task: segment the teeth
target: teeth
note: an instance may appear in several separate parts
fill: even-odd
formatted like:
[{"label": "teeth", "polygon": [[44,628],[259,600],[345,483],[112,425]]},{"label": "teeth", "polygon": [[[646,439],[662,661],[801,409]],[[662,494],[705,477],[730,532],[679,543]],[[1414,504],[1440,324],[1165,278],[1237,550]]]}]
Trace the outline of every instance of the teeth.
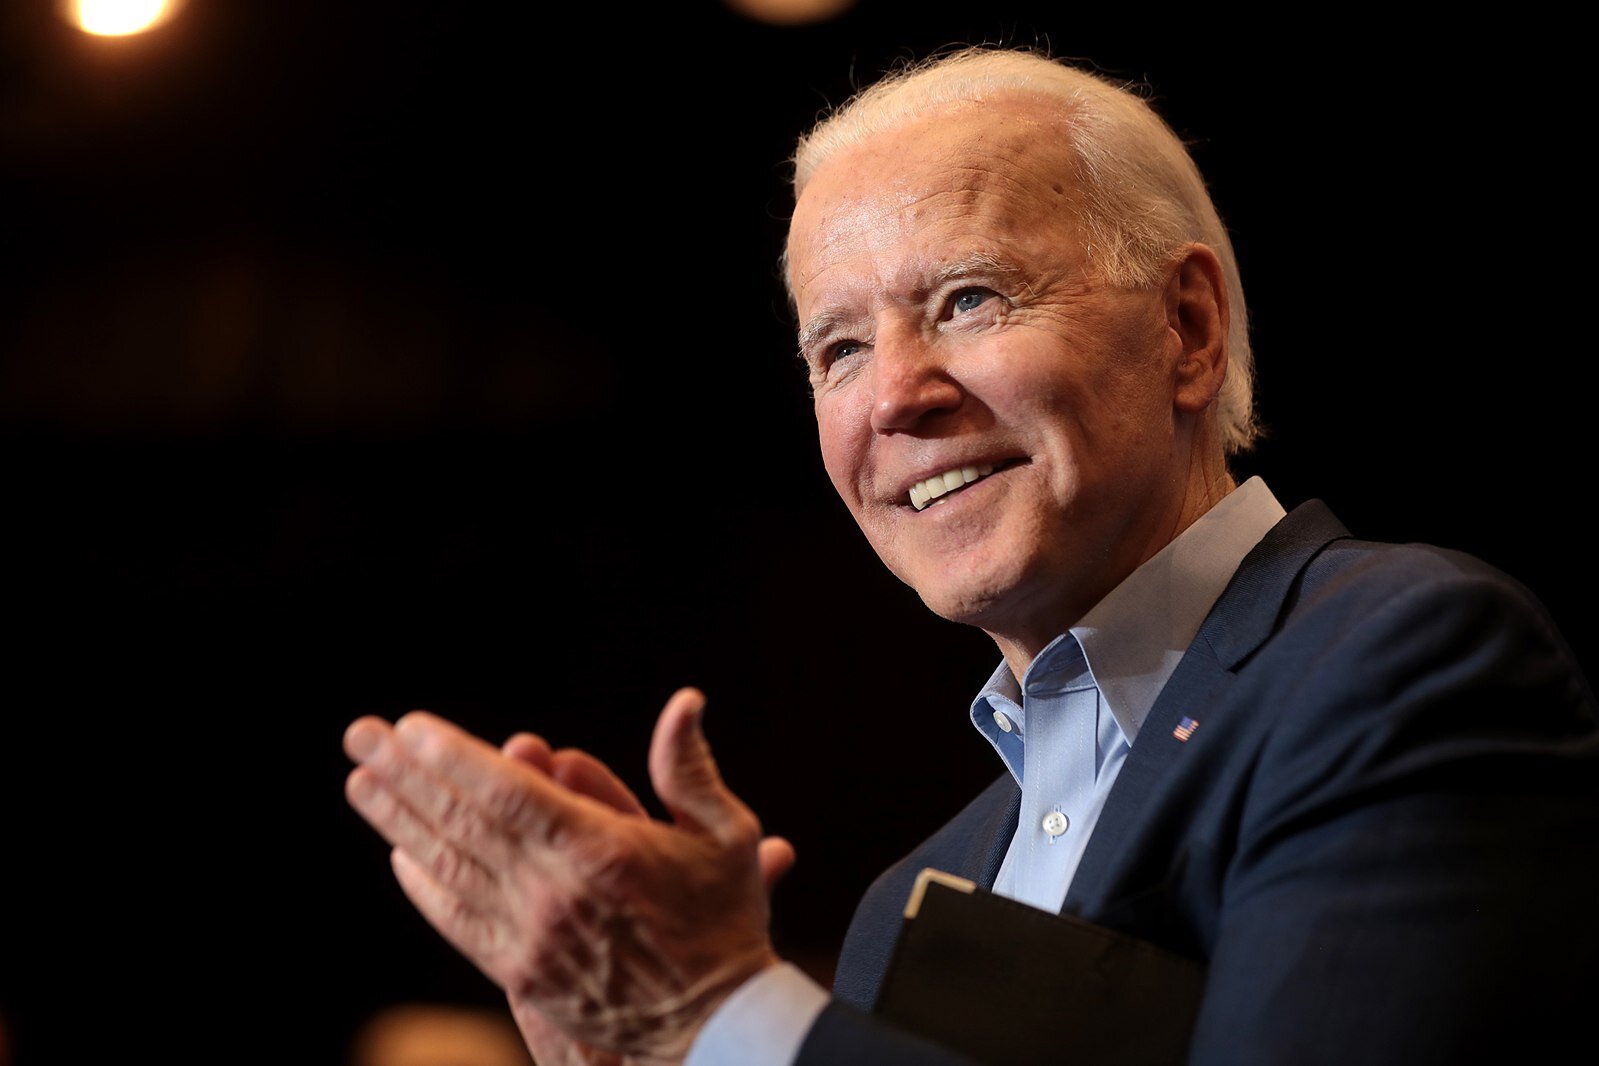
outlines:
[{"label": "teeth", "polygon": [[910,488],[909,495],[912,505],[918,510],[925,509],[934,500],[992,473],[995,467],[990,463],[956,468],[917,483]]}]

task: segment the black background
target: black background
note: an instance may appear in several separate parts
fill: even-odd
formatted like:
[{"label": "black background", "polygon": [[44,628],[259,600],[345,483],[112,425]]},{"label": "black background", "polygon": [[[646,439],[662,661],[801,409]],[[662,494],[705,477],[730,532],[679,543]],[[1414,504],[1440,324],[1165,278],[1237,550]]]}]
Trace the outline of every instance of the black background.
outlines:
[{"label": "black background", "polygon": [[1085,14],[1065,5],[872,2],[817,27],[764,27],[707,0],[642,17],[616,7],[192,2],[178,20],[143,39],[84,38],[41,1],[0,11],[0,441],[5,447],[9,642],[4,753],[9,848],[3,981],[20,1062],[65,1060],[87,1045],[337,1062],[350,1032],[373,1007],[406,999],[497,1004],[495,991],[412,913],[388,875],[384,846],[343,804],[340,733],[354,716],[429,707],[494,740],[523,727],[604,756],[642,793],[648,728],[671,689],[692,682],[710,694],[707,728],[730,783],[801,856],[775,901],[778,946],[824,977],[854,901],[874,873],[953,812],[1000,767],[966,721],[966,704],[997,658],[984,637],[940,622],[879,566],[825,479],[775,263],[790,207],[785,159],[798,132],[890,64],[960,40],[1041,45],[1147,87],[1195,153],[1234,236],[1250,304],[1267,441],[1237,471],[1263,474],[1285,505],[1320,496],[1360,535],[1462,547],[1517,575],[1545,600],[1584,663],[1596,653],[1588,597],[1590,179],[1575,161],[1587,121],[1563,42],[1581,35],[1523,13],[1513,21],[1414,24],[1340,5],[1219,24],[1165,13]]}]

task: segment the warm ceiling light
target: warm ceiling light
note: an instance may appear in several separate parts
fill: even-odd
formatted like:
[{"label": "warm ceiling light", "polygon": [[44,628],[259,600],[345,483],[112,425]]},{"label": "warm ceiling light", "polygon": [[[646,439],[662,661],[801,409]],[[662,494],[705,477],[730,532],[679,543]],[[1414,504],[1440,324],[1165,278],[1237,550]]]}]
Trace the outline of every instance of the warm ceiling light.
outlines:
[{"label": "warm ceiling light", "polygon": [[72,15],[79,28],[88,33],[101,36],[125,36],[140,33],[154,28],[169,18],[179,5],[171,0],[76,0],[71,5]]},{"label": "warm ceiling light", "polygon": [[837,16],[852,5],[855,0],[727,0],[728,5],[746,16],[762,21],[779,25],[799,25],[821,21]]}]

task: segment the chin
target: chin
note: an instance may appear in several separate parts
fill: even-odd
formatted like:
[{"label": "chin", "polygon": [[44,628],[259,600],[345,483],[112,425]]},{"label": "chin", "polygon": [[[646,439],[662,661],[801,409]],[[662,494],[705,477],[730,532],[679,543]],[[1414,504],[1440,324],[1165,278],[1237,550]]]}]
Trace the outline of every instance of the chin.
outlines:
[{"label": "chin", "polygon": [[1003,614],[1006,603],[1014,597],[1016,581],[1000,579],[998,575],[985,575],[981,580],[974,575],[970,580],[952,583],[944,573],[939,580],[921,583],[910,582],[928,609],[946,620],[987,629],[992,627],[994,620]]}]

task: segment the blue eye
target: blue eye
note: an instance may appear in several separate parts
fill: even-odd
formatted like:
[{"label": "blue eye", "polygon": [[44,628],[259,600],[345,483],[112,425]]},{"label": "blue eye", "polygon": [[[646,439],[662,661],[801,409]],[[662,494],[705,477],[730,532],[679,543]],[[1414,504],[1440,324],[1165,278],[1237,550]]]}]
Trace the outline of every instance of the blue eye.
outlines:
[{"label": "blue eye", "polygon": [[993,294],[989,291],[984,289],[966,289],[956,294],[952,302],[953,311],[958,314],[973,310],[991,298]]}]

